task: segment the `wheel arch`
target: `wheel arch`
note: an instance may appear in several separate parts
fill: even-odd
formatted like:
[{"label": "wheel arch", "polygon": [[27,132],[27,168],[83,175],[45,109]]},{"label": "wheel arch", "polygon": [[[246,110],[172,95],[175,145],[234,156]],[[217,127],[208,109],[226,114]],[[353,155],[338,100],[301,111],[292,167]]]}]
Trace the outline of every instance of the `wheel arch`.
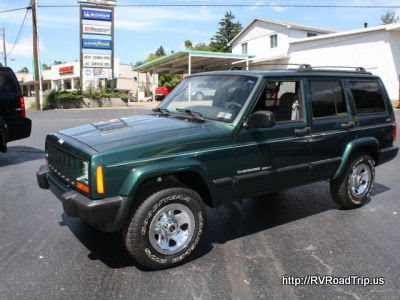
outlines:
[{"label": "wheel arch", "polygon": [[378,153],[380,148],[379,143],[377,139],[373,137],[362,137],[364,138],[359,138],[352,141],[347,145],[342,156],[341,162],[336,172],[333,177],[334,180],[342,176],[346,170],[346,167],[349,161],[354,154],[360,152],[364,152],[370,155],[374,159],[376,166],[379,162],[378,160],[379,156]]},{"label": "wheel arch", "polygon": [[128,196],[134,202],[135,197],[141,189],[145,188],[147,184],[156,184],[160,182],[170,181],[179,183],[195,190],[202,198],[205,205],[212,207],[217,206],[215,199],[215,193],[211,184],[207,179],[207,172],[198,161],[192,160],[187,160],[183,161],[176,161],[140,166],[133,169],[132,170],[125,181],[120,191],[120,194]]}]

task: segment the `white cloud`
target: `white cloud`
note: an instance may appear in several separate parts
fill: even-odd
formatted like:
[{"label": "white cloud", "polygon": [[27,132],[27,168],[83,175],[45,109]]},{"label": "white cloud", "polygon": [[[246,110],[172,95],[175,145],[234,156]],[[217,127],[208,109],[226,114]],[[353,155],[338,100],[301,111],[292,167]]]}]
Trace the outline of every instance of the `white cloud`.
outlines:
[{"label": "white cloud", "polygon": [[[9,56],[10,57],[32,57],[33,55],[33,43],[32,36],[26,36],[18,41],[13,48],[13,44],[11,43],[6,42],[6,49]],[[39,45],[39,49],[40,51],[44,51],[46,50],[43,43],[40,40]],[[1,45],[2,44],[2,40],[0,40]]]},{"label": "white cloud", "polygon": [[[194,10],[183,9],[181,8],[177,9],[160,7],[145,8],[141,7],[129,8],[116,8],[116,29],[127,29],[139,31],[172,31],[172,27],[173,28],[177,28],[175,24],[165,25],[169,23],[183,22],[187,21],[189,26],[193,22],[201,22],[218,21],[221,16],[211,13],[208,8],[202,8]],[[187,27],[180,29],[186,33]],[[173,30],[178,33],[180,28]]]}]

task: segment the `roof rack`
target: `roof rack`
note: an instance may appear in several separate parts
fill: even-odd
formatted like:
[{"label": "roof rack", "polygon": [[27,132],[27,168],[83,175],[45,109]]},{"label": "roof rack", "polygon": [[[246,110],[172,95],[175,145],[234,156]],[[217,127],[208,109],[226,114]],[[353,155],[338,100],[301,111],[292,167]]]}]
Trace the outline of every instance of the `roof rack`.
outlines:
[{"label": "roof rack", "polygon": [[298,67],[297,71],[310,71],[314,70],[329,69],[325,71],[333,71],[343,69],[354,72],[364,73],[368,73],[364,67],[360,67],[340,66],[319,66],[311,67],[311,65],[307,64],[303,64]]}]

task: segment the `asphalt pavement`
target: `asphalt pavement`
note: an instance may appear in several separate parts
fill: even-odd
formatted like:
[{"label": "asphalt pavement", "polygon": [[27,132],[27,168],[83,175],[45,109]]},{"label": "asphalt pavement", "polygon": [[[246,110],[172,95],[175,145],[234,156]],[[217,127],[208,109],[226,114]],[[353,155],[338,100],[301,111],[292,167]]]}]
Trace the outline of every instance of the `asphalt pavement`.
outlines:
[{"label": "asphalt pavement", "polygon": [[[328,182],[322,182],[285,191],[277,195],[260,199],[245,199],[227,206],[207,210],[209,221],[206,235],[196,258],[184,265],[161,271],[145,271],[136,267],[129,258],[118,234],[106,234],[89,227],[78,219],[64,215],[60,202],[49,191],[38,189],[36,182],[35,173],[44,160],[44,140],[46,133],[86,123],[148,112],[150,108],[143,106],[120,109],[95,109],[28,112],[28,116],[33,120],[33,131],[30,138],[10,143],[8,153],[0,155],[0,299],[240,299],[400,299],[400,184],[399,176],[400,162],[399,158],[377,168],[375,188],[368,203],[360,209],[347,211],[338,209],[331,199]],[[282,276],[304,276],[309,275],[383,277],[386,284],[369,286],[351,285],[343,286],[331,285],[296,286],[282,284]]]}]

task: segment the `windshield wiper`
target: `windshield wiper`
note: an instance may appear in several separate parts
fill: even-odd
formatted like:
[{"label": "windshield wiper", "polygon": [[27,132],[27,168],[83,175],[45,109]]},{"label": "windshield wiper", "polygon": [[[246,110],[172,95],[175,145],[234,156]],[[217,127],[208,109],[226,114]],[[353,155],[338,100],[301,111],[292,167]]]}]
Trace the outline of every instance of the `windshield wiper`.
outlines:
[{"label": "windshield wiper", "polygon": [[205,120],[202,114],[198,112],[194,111],[188,109],[176,108],[176,111],[181,112],[183,112],[193,117],[194,119],[204,122]]},{"label": "windshield wiper", "polygon": [[152,111],[161,115],[165,116],[169,115],[169,110],[164,108],[160,108],[158,107],[153,109],[152,110]]}]

